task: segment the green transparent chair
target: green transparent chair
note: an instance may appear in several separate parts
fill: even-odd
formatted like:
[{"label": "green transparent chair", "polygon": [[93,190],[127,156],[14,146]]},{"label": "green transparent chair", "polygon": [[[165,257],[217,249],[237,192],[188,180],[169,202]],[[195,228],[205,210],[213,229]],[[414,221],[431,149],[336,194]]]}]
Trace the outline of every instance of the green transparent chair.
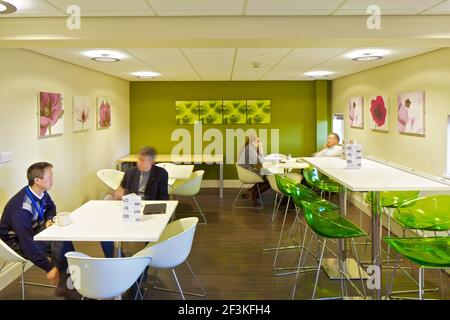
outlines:
[{"label": "green transparent chair", "polygon": [[[331,239],[351,239],[353,251],[356,261],[359,263],[358,253],[353,238],[366,237],[367,235],[364,231],[347,219],[341,216],[336,208],[326,200],[321,200],[313,202],[301,201],[304,210],[304,214],[307,225],[317,236],[322,238],[321,245],[319,250],[320,254],[312,297],[315,298],[317,286],[319,278],[322,261],[327,241]],[[360,268],[358,268],[360,273],[362,292],[354,285],[343,270],[343,265],[339,262],[339,271],[342,277],[340,281],[342,298],[346,296],[347,289],[344,278],[351,283],[361,296],[365,297],[365,287]],[[303,258],[299,258],[298,273],[303,266],[306,259],[306,253]],[[296,280],[291,295],[292,300],[294,298],[296,289],[297,279]],[[307,230],[305,230],[302,246],[305,245],[306,234]],[[310,242],[306,251],[309,251],[311,240]],[[340,256],[339,261],[342,261]]]},{"label": "green transparent chair", "polygon": [[333,193],[338,193],[340,189],[340,185],[336,182],[329,178],[321,174],[313,167],[309,166],[303,170],[303,175],[307,183],[312,187],[321,190],[321,196],[324,192]]},{"label": "green transparent chair", "polygon": [[[298,246],[281,247],[282,237],[286,220],[287,215],[291,199],[292,186],[298,185],[296,181],[284,175],[275,174],[275,178],[278,189],[282,193],[283,197],[287,197],[287,202],[284,215],[277,246],[275,249],[275,254],[273,266],[275,269],[277,262],[278,255],[280,249],[285,249],[298,248]],[[298,217],[298,211],[296,208],[296,213],[295,222]],[[267,251],[272,250],[273,248],[264,250]],[[288,239],[291,238],[289,234]]]},{"label": "green transparent chair", "polygon": [[[404,202],[394,211],[393,218],[403,229],[403,235],[405,238],[405,231],[409,229],[434,232],[436,237],[437,236],[436,232],[445,232],[449,233],[450,229],[450,195],[435,195],[431,196],[423,197]],[[426,291],[435,291],[439,288],[425,290],[422,283],[420,281],[424,271],[419,271],[419,282],[410,276],[409,277],[419,288],[419,294],[422,294]],[[392,290],[396,269],[399,268],[402,270],[399,264],[399,255],[397,255],[392,278],[387,294],[388,296],[392,297]],[[409,291],[397,292],[395,293],[403,293],[414,292],[414,290]],[[409,257],[406,257],[411,261],[416,262]],[[401,253],[400,253],[401,256],[407,256]]]},{"label": "green transparent chair", "polygon": [[426,237],[404,238],[393,238],[385,237],[384,241],[391,247],[401,255],[419,265],[419,299],[424,300],[424,269],[446,269],[450,268],[450,237]]},{"label": "green transparent chair", "polygon": [[405,202],[394,211],[393,218],[398,223],[405,229],[410,229],[430,231],[438,232],[439,231],[446,231],[450,230],[450,195],[435,195],[415,199]]}]

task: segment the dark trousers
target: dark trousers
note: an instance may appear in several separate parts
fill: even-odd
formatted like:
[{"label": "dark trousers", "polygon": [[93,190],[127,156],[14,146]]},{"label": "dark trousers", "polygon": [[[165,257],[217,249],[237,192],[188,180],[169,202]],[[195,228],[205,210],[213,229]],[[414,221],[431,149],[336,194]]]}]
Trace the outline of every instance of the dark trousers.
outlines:
[{"label": "dark trousers", "polygon": [[115,256],[114,253],[114,242],[106,241],[102,241],[101,244],[102,249],[105,257],[108,258],[112,258]]},{"label": "dark trousers", "polygon": [[[67,259],[64,255],[68,252],[75,251],[74,247],[72,242],[68,241],[55,241],[51,242],[41,241],[36,241],[36,245],[40,247],[44,251],[47,253],[55,267],[62,273],[66,273],[68,266]],[[27,259],[22,250],[18,241],[13,241],[8,245],[21,256]]]}]

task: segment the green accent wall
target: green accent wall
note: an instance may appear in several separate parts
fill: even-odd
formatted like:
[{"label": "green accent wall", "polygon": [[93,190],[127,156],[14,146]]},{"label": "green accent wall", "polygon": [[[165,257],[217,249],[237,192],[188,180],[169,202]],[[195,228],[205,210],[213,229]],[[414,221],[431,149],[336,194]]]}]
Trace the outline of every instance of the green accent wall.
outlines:
[{"label": "green accent wall", "polygon": [[[175,125],[175,100],[211,100],[218,99],[231,100],[262,99],[271,100],[271,123],[255,125],[203,125],[203,132],[209,128],[216,128],[222,131],[225,141],[225,130],[229,128],[235,129],[239,128],[246,129],[251,128],[279,129],[280,143],[279,152],[296,156],[305,156],[310,155],[316,151],[318,130],[316,124],[316,112],[321,120],[321,126],[324,116],[324,105],[328,103],[328,90],[324,90],[324,86],[328,88],[327,81],[228,81],[218,81],[214,82],[131,82],[130,87],[130,153],[136,153],[143,145],[150,145],[156,147],[159,153],[170,153],[172,149],[178,142],[171,140],[172,131],[178,128],[187,128],[193,137],[193,125]],[[218,165],[208,166],[205,175],[205,179],[218,179],[219,175]],[[224,172],[225,179],[237,179],[234,165],[225,165]],[[210,142],[204,141],[203,148],[207,146]],[[268,154],[270,150],[266,145],[265,150]],[[206,167],[199,164],[196,168]],[[267,139],[270,141],[270,132]],[[316,105],[321,107],[316,110]]]},{"label": "green accent wall", "polygon": [[326,142],[328,134],[331,130],[331,114],[330,91],[330,82],[326,80],[315,80],[316,98],[316,121],[317,127],[316,146],[317,150],[321,150]]}]

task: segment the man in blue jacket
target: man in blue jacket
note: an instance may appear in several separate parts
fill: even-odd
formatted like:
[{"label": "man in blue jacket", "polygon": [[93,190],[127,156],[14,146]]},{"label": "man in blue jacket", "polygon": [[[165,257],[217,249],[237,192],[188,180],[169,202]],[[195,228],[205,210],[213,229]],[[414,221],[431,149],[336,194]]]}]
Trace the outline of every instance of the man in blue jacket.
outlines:
[{"label": "man in blue jacket", "polygon": [[81,297],[75,289],[72,290],[67,287],[68,278],[66,253],[74,250],[72,242],[46,242],[36,241],[32,238],[41,231],[49,227],[53,224],[53,218],[56,214],[56,206],[47,191],[50,190],[53,184],[53,167],[50,163],[44,162],[40,162],[32,165],[28,168],[27,173],[28,185],[15,194],[6,205],[0,220],[0,238],[14,250],[32,263],[46,272],[48,281],[52,284],[57,286],[55,291],[55,295],[71,299],[79,299]]}]

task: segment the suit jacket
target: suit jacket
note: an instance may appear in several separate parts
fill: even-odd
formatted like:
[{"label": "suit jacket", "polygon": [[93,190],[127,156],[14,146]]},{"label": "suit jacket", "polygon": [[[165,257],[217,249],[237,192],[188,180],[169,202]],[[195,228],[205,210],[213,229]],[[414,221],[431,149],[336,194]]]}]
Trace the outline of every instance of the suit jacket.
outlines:
[{"label": "suit jacket", "polygon": [[[153,165],[150,171],[150,175],[147,183],[144,195],[144,200],[169,200],[168,191],[168,175],[167,171],[163,168]],[[124,188],[127,194],[130,193],[138,193],[139,184],[140,172],[136,166],[127,170],[125,174],[121,183],[122,188]]]}]

